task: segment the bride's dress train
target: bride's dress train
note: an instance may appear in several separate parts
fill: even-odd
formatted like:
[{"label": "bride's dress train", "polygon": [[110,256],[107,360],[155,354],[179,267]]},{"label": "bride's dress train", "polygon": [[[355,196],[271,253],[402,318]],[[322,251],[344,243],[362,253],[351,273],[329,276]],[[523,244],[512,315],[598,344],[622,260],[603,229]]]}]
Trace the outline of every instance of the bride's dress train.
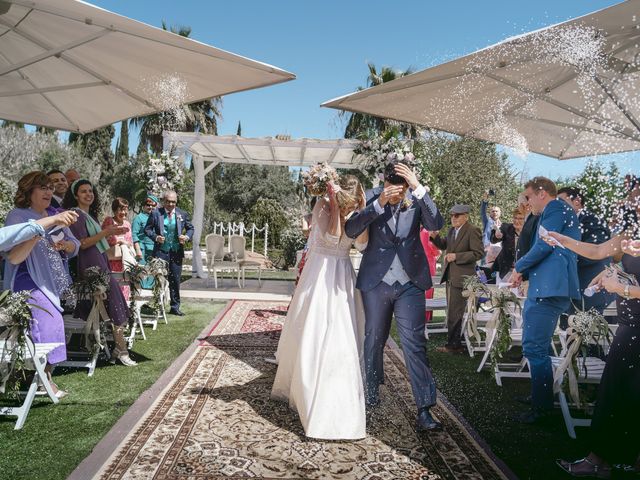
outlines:
[{"label": "bride's dress train", "polygon": [[360,439],[366,436],[365,404],[363,383],[362,352],[364,333],[364,312],[359,291],[355,289],[356,276],[349,257],[352,240],[343,235],[340,239],[327,233],[330,214],[328,203],[321,198],[314,210],[307,260],[287,314],[277,351],[278,368],[272,391],[272,397],[288,402],[298,413],[307,436],[320,439]]}]

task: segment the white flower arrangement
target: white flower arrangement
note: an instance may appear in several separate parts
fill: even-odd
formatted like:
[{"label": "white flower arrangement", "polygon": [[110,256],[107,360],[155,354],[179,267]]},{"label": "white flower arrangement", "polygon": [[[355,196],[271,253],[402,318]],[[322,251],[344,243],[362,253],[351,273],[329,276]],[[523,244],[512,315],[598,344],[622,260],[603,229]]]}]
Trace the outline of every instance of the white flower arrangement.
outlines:
[{"label": "white flower arrangement", "polygon": [[412,150],[412,145],[410,141],[404,141],[395,136],[388,137],[382,136],[368,139],[363,141],[359,146],[354,149],[354,154],[362,157],[360,160],[361,167],[370,174],[378,174],[382,173],[389,162],[405,160],[411,167],[415,167],[416,158]]},{"label": "white flower arrangement", "polygon": [[322,196],[326,194],[327,190],[327,184],[331,182],[338,182],[338,175],[334,168],[326,163],[319,163],[310,168],[308,171],[302,173],[303,184],[312,196]]},{"label": "white flower arrangement", "polygon": [[159,196],[166,190],[177,190],[183,181],[185,174],[183,165],[179,157],[175,156],[171,156],[164,151],[159,157],[150,157],[148,167],[146,172],[147,180],[147,188],[149,193]]}]

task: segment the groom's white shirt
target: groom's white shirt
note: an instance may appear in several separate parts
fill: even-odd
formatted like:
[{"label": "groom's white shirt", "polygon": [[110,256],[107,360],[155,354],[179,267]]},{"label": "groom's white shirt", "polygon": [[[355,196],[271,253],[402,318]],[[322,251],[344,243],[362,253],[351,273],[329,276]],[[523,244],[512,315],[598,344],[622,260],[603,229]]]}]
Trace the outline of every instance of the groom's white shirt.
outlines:
[{"label": "groom's white shirt", "polygon": [[[400,285],[404,285],[410,281],[410,277],[406,273],[397,254],[396,254],[388,270],[382,280],[385,283],[391,287],[397,281]],[[422,199],[427,192],[425,186],[419,185],[416,189],[411,192],[413,196],[418,199]],[[379,203],[377,198],[373,203],[375,211],[380,215],[384,213],[384,208]],[[392,231],[395,230],[396,215],[392,215],[389,221],[389,225],[392,229]]]}]

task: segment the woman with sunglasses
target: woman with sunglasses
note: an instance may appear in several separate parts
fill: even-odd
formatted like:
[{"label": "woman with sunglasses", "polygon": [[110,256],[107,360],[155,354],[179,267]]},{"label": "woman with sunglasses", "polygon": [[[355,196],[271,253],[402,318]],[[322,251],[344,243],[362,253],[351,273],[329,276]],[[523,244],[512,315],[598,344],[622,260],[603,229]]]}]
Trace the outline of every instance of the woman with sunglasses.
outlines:
[{"label": "woman with sunglasses", "polygon": [[[154,241],[145,234],[145,228],[150,214],[157,206],[158,202],[158,198],[151,194],[148,194],[142,206],[142,210],[133,220],[131,227],[131,234],[137,259],[140,265],[145,265],[152,257],[154,245]],[[153,285],[153,277],[148,277],[140,283],[143,289],[151,289]]]}]

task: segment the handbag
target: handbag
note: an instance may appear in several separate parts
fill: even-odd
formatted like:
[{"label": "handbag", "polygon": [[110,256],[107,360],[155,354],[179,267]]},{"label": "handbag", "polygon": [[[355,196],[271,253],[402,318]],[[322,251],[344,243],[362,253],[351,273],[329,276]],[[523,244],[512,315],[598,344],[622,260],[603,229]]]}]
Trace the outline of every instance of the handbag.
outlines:
[{"label": "handbag", "polygon": [[122,260],[122,250],[121,245],[117,244],[112,246],[106,251],[108,259],[109,260],[111,261],[116,260]]}]

